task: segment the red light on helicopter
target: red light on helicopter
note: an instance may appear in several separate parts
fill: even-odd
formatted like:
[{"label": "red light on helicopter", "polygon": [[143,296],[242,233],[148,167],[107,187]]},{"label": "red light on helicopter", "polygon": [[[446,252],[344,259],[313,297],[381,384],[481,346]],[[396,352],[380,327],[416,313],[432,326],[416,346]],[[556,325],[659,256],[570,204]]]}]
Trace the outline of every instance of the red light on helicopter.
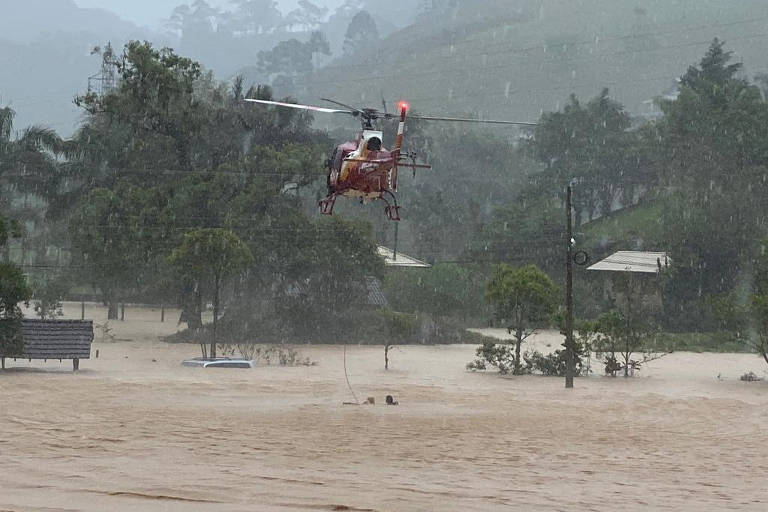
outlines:
[{"label": "red light on helicopter", "polygon": [[408,111],[410,108],[410,106],[408,102],[404,101],[400,101],[398,104],[398,108],[402,111],[403,110]]}]

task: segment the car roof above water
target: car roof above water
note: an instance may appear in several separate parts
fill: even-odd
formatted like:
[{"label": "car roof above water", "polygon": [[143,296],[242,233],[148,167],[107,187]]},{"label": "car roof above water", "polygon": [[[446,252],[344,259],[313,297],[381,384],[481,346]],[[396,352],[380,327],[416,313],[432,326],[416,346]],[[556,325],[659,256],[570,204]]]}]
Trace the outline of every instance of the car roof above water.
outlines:
[{"label": "car roof above water", "polygon": [[195,358],[193,359],[189,359],[182,362],[182,366],[192,367],[215,368],[253,368],[253,361],[242,359],[220,358],[210,359],[212,358]]}]

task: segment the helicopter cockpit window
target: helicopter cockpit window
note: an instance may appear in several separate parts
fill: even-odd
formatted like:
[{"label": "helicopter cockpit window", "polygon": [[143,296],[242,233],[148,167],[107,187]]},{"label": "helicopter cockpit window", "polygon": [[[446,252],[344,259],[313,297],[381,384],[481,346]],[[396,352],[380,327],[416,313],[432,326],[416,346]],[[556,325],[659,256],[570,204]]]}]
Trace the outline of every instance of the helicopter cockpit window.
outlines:
[{"label": "helicopter cockpit window", "polygon": [[372,137],[368,142],[367,149],[370,151],[380,151],[382,146],[382,143],[380,139],[376,137]]}]

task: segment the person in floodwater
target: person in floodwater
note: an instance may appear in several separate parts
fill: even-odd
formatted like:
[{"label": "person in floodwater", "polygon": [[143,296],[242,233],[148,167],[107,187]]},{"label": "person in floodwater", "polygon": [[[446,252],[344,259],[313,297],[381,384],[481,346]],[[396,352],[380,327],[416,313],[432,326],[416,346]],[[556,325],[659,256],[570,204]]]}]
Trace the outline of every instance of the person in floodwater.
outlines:
[{"label": "person in floodwater", "polygon": [[397,405],[400,404],[396,401],[394,399],[392,395],[387,395],[385,399],[386,404],[389,405]]}]

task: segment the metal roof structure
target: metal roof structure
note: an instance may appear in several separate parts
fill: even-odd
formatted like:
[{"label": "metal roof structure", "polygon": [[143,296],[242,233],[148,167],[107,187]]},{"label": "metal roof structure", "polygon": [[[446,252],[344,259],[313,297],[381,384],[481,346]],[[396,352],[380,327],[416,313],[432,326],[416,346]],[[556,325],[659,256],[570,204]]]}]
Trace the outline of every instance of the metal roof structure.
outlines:
[{"label": "metal roof structure", "polygon": [[90,359],[91,344],[94,338],[92,321],[78,320],[50,320],[22,319],[21,329],[23,340],[23,346],[22,353],[0,353],[0,361],[5,369],[5,358],[14,358],[46,360],[51,359],[71,359],[73,363],[73,370],[78,372],[80,359]]},{"label": "metal roof structure", "polygon": [[4,354],[0,353],[0,357],[17,357],[27,359],[88,359],[90,355],[91,344],[94,338],[92,321],[78,320],[52,320],[22,319],[23,352],[19,354]]},{"label": "metal roof structure", "polygon": [[393,250],[382,246],[378,246],[378,254],[385,259],[385,266],[392,267],[428,268],[431,268],[431,265],[425,262],[406,255],[399,252],[395,255]]},{"label": "metal roof structure", "polygon": [[49,320],[23,319],[22,326],[24,345],[24,352],[23,357],[34,359],[88,359],[90,355],[91,344],[94,338],[92,321],[76,320]]},{"label": "metal roof structure", "polygon": [[648,252],[626,251],[619,251],[605,259],[589,267],[587,270],[638,273],[655,274],[659,273],[660,269],[668,267],[670,263],[668,253],[664,252]]}]

